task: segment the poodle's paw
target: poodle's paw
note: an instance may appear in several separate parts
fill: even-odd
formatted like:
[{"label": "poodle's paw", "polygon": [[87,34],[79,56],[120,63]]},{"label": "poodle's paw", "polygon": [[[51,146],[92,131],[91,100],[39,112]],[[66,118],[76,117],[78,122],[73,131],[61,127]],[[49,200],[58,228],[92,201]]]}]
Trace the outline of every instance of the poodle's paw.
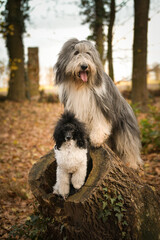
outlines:
[{"label": "poodle's paw", "polygon": [[84,182],[82,183],[72,183],[74,188],[77,190],[78,190],[83,186]]},{"label": "poodle's paw", "polygon": [[69,186],[67,183],[66,185],[64,184],[60,186],[59,187],[59,195],[61,195],[65,200],[69,194]]},{"label": "poodle's paw", "polygon": [[56,183],[53,187],[53,194],[55,194],[59,195],[58,186]]},{"label": "poodle's paw", "polygon": [[68,197],[69,193],[69,189],[68,185],[66,186],[59,186],[59,188],[57,184],[56,183],[54,187],[53,185],[53,194],[59,195],[63,197],[64,200]]},{"label": "poodle's paw", "polygon": [[84,184],[84,178],[82,179],[78,177],[75,175],[73,175],[71,180],[74,188],[77,190],[81,188]]}]

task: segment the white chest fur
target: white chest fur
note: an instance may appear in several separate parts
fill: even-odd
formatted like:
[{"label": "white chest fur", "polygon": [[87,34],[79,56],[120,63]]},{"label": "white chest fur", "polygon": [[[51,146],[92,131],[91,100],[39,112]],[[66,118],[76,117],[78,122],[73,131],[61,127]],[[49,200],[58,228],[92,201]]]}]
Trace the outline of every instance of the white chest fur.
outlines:
[{"label": "white chest fur", "polygon": [[79,167],[80,169],[81,163],[82,165],[85,161],[85,165],[87,161],[87,149],[78,148],[75,143],[75,141],[71,140],[71,141],[63,143],[60,149],[59,150],[55,149],[55,155],[57,163],[57,165],[61,168],[65,169],[68,173],[74,173]]},{"label": "white chest fur", "polygon": [[74,112],[76,116],[77,117],[82,121],[86,123],[90,122],[93,114],[94,114],[96,110],[95,107],[94,97],[91,91],[88,87],[82,86],[79,88],[77,88],[75,84],[69,84],[69,83],[64,85],[62,84],[60,88],[60,100],[61,98],[62,93],[64,90],[67,96],[67,100],[65,108],[70,111]]},{"label": "white chest fur", "polygon": [[88,86],[81,86],[79,89],[72,81],[72,83],[65,84],[67,83],[61,85],[59,91],[60,100],[62,100],[63,92],[65,92],[67,100],[66,102],[65,109],[74,112],[77,118],[86,124],[87,130],[88,130],[91,142],[94,146],[98,146],[100,145],[107,139],[111,132],[111,127],[112,129],[111,123],[107,121],[103,115],[100,108],[98,107],[96,103],[94,94]]},{"label": "white chest fur", "polygon": [[58,149],[54,149],[57,163],[56,182],[56,183],[53,188],[53,192],[64,197],[68,196],[70,188],[70,181],[75,189],[80,189],[83,185],[84,184],[87,172],[87,149],[82,149],[77,147],[75,141],[71,140],[71,141],[63,143],[59,150]]}]

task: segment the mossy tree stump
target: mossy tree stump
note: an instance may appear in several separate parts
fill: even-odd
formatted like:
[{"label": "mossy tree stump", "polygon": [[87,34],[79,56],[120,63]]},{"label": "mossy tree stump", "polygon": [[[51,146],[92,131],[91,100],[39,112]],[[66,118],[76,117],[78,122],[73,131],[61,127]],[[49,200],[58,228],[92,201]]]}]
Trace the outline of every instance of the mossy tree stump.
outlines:
[{"label": "mossy tree stump", "polygon": [[32,168],[29,175],[29,181],[32,192],[38,201],[43,215],[55,220],[48,225],[48,239],[64,239],[75,240],[79,239],[85,240],[89,239],[96,240],[112,240],[129,239],[146,240],[156,240],[160,239],[160,203],[156,192],[152,190],[152,188],[141,182],[136,171],[129,168],[104,144],[103,147],[89,150],[93,166],[85,185],[76,193],[70,196],[65,200],[52,193],[52,187],[55,183],[56,179],[56,162],[54,156],[54,152],[52,151],[43,157]]}]

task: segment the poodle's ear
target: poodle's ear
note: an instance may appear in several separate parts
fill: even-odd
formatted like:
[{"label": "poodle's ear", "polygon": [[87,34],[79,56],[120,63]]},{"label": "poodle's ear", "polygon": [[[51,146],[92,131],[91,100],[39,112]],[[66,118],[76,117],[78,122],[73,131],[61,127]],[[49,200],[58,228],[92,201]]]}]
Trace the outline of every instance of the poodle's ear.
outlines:
[{"label": "poodle's ear", "polygon": [[82,136],[78,136],[77,139],[77,146],[80,148],[87,148],[87,143],[86,138],[85,140]]},{"label": "poodle's ear", "polygon": [[63,142],[60,140],[58,141],[57,141],[55,146],[57,150],[59,150]]},{"label": "poodle's ear", "polygon": [[61,133],[59,125],[58,124],[55,128],[53,135],[53,140],[55,140],[56,146],[58,150],[59,150],[59,149],[61,146],[64,140],[63,134]]},{"label": "poodle's ear", "polygon": [[76,132],[77,146],[81,148],[87,148],[87,137],[86,130],[83,124],[79,123],[76,127]]}]

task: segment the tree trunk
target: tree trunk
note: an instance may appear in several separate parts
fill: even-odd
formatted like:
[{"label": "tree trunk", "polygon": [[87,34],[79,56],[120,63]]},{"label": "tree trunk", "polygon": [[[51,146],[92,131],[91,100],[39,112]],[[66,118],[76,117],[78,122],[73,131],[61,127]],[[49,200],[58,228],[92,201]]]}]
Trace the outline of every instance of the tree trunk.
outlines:
[{"label": "tree trunk", "polygon": [[93,166],[85,184],[78,192],[68,197],[66,201],[52,193],[52,187],[55,183],[56,179],[56,164],[53,151],[46,155],[37,163],[32,168],[29,175],[29,181],[32,192],[40,204],[40,208],[44,216],[52,218],[51,222],[48,226],[48,239],[90,240],[102,240],[106,239],[111,240],[119,240],[123,239],[130,240],[158,240],[160,235],[160,204],[157,194],[147,185],[142,183],[138,176],[137,172],[129,168],[104,144],[103,147],[90,150],[90,154]]},{"label": "tree trunk", "polygon": [[134,25],[134,33],[133,54],[133,62],[132,83],[132,101],[134,104],[138,104],[142,109],[146,106],[148,97],[147,88],[147,40],[148,24],[149,0],[134,0],[134,12],[135,16]]},{"label": "tree trunk", "polygon": [[39,96],[39,63],[38,52],[38,48],[36,47],[34,48],[28,48],[28,78],[29,88],[28,86],[29,91],[29,95],[31,99],[37,99]]},{"label": "tree trunk", "polygon": [[112,47],[113,33],[113,29],[115,18],[115,0],[111,0],[110,5],[109,23],[108,30],[107,40],[108,44],[108,49],[107,53],[108,65],[109,75],[112,79],[114,82],[114,78],[113,61],[113,57],[112,55],[113,51]]},{"label": "tree trunk", "polygon": [[7,8],[8,12],[7,19],[8,25],[13,27],[13,29],[12,33],[7,33],[6,44],[7,48],[9,57],[10,76],[9,85],[8,95],[8,99],[15,101],[20,101],[25,99],[25,80],[24,59],[24,50],[22,37],[23,31],[22,15],[21,4],[21,0],[8,0],[7,3]]},{"label": "tree trunk", "polygon": [[104,9],[103,0],[98,0],[100,1],[95,1],[95,16],[96,14],[95,24],[94,33],[95,37],[96,47],[99,53],[101,61],[102,61],[103,65],[104,65],[105,61],[104,63],[104,40],[103,23]]}]

